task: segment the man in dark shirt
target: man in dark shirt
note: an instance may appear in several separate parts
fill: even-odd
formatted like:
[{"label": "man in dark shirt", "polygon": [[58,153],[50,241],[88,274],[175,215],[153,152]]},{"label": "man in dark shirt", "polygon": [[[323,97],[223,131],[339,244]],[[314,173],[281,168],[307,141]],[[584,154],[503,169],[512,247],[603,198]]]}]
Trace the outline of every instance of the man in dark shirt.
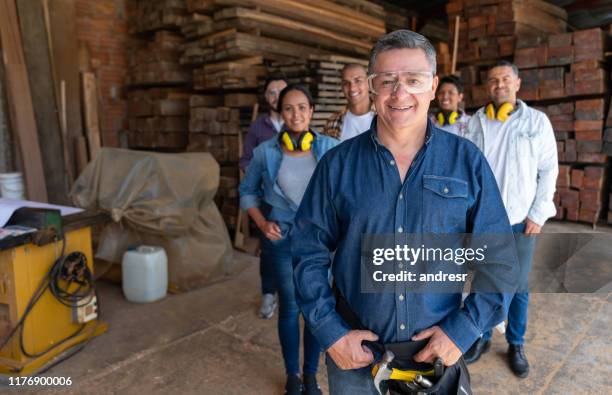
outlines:
[{"label": "man in dark shirt", "polygon": [[[300,206],[291,235],[297,300],[307,323],[327,353],[330,394],[376,394],[369,367],[375,356],[362,342],[371,341],[386,344],[429,339],[427,345],[414,357],[414,361],[432,363],[439,357],[446,366],[454,365],[483,332],[505,318],[509,297],[505,292],[473,293],[461,305],[461,293],[408,292],[405,284],[395,284],[393,293],[362,292],[360,279],[361,239],[364,235],[407,234],[492,233],[511,234],[511,228],[493,175],[482,153],[469,141],[435,128],[428,120],[428,109],[437,87],[435,50],[425,37],[407,30],[399,30],[382,37],[372,49],[369,67],[369,84],[377,113],[370,130],[330,150],[319,163]],[[495,289],[512,290],[518,268],[513,260],[477,265],[472,288],[488,281],[496,285]],[[331,268],[336,288],[365,330],[356,330],[336,310],[336,300],[328,281],[331,251],[336,251]]]},{"label": "man in dark shirt", "polygon": [[277,105],[279,94],[287,85],[287,81],[281,77],[270,77],[265,84],[264,96],[269,108],[269,111],[260,115],[251,125],[246,136],[243,148],[243,153],[239,161],[239,166],[242,171],[246,170],[253,156],[253,150],[261,143],[277,135],[280,131],[283,125],[282,119],[280,115],[277,111]]},{"label": "man in dark shirt", "polygon": [[[287,82],[284,78],[274,76],[266,80],[264,91],[265,100],[269,107],[269,112],[263,113],[252,123],[248,131],[243,147],[243,153],[239,161],[240,171],[245,172],[253,156],[253,150],[260,144],[276,136],[281,130],[283,126],[282,118],[277,111],[277,105],[280,92],[287,86]],[[276,297],[276,288],[274,282],[274,278],[273,267],[260,259],[260,271],[262,295],[262,300],[259,313],[261,318],[270,319],[273,315],[277,304]],[[262,207],[264,211],[267,209]]]}]

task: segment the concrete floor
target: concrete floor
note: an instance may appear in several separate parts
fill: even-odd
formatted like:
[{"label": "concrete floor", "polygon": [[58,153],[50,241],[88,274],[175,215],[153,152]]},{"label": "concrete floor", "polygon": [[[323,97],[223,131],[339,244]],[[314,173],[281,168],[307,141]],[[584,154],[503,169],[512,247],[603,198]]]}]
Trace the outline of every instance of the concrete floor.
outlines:
[{"label": "concrete floor", "polygon": [[[236,252],[236,259],[242,263],[250,263],[247,269],[234,279],[185,294],[171,296],[157,303],[138,305],[125,301],[120,286],[103,282],[99,283],[102,319],[109,324],[109,331],[93,341],[79,354],[48,371],[45,375],[71,377],[74,385],[64,388],[47,388],[44,392],[68,394],[281,394],[284,383],[283,365],[276,330],[276,321],[256,318],[259,278],[256,258]],[[533,294],[531,299],[526,351],[532,366],[529,378],[521,380],[513,376],[505,361],[506,344],[502,335],[495,333],[492,350],[470,368],[475,394],[612,394],[612,295],[601,294]],[[552,223],[546,227],[546,232],[586,232],[591,230],[586,226]],[[608,227],[597,230],[607,233],[608,242],[590,249],[612,258],[612,233]],[[323,361],[319,379],[326,394],[328,389]],[[544,247],[538,246],[535,261],[548,255]],[[20,387],[19,393],[37,393],[41,389]],[[0,393],[14,393],[17,388],[0,386]]]}]

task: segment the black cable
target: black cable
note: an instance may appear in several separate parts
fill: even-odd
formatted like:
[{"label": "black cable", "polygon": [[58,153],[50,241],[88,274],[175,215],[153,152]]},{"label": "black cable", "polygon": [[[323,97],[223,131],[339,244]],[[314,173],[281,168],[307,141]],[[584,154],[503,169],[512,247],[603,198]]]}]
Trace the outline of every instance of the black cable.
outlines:
[{"label": "black cable", "polygon": [[[42,280],[29,302],[19,322],[3,340],[0,346],[1,350],[15,334],[19,329],[19,344],[22,353],[28,357],[35,358],[42,356],[81,334],[88,324],[83,324],[75,332],[41,352],[32,354],[27,351],[23,340],[23,335],[26,319],[47,288],[59,302],[70,308],[78,308],[89,304],[97,294],[94,285],[95,280],[87,264],[87,257],[82,253],[77,251],[65,256],[66,241],[64,237],[60,256],[54,263],[48,273]],[[80,347],[46,368],[45,371],[81,351],[94,336],[96,327]],[[73,284],[77,284],[78,288],[74,292],[70,290]],[[62,285],[63,281],[67,285]]]}]

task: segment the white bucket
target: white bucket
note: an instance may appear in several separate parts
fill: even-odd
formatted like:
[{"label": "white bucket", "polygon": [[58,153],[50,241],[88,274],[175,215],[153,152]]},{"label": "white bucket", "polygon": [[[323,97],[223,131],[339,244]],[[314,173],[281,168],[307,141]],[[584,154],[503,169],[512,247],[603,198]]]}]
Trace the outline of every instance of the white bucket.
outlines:
[{"label": "white bucket", "polygon": [[139,303],[146,303],[160,300],[166,296],[168,283],[167,256],[163,247],[149,246],[140,246],[134,250],[129,250],[124,253],[122,261],[122,286],[125,296],[128,301]]},{"label": "white bucket", "polygon": [[25,199],[24,191],[24,185],[22,173],[18,172],[12,173],[0,173],[0,193],[3,198],[21,199]]}]

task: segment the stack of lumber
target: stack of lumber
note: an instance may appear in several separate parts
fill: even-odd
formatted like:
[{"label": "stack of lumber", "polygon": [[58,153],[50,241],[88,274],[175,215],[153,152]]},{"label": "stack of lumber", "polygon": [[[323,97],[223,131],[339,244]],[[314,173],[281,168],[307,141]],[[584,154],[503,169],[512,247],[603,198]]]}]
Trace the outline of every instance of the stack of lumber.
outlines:
[{"label": "stack of lumber", "polygon": [[598,220],[603,210],[604,187],[606,182],[607,168],[600,166],[587,166],[580,168],[569,165],[559,165],[559,177],[557,181],[557,191],[555,195],[555,203],[557,207],[557,219],[565,219],[571,221],[577,221],[595,224]]},{"label": "stack of lumber", "polygon": [[[609,92],[605,60],[605,53],[608,47],[609,36],[598,28],[566,33],[566,11],[540,0],[451,0],[446,7],[451,22],[459,15],[460,25],[458,59],[460,73],[466,88],[466,108],[474,110],[489,101],[486,84],[487,70],[491,65],[502,59],[514,61],[520,69],[521,86],[518,97],[547,114],[555,131],[559,160],[561,166],[555,200],[558,210],[557,218],[594,224],[605,211],[608,186],[606,177],[609,160],[606,151],[604,127],[606,96]],[[449,23],[449,31],[454,30],[454,23]]]},{"label": "stack of lumber", "polygon": [[126,85],[131,86],[145,86],[178,85],[190,83],[191,75],[189,70],[180,65],[179,61],[181,56],[180,46],[184,42],[184,38],[179,34],[168,31],[159,31],[154,33],[151,40],[133,40],[128,57],[129,73],[126,81]]},{"label": "stack of lumber", "polygon": [[[180,31],[187,41],[181,45],[180,64],[192,70],[194,94],[190,100],[189,151],[210,151],[221,164],[222,182],[216,199],[229,228],[236,226],[238,207],[236,188],[238,181],[239,136],[244,138],[251,121],[253,106],[261,96],[261,87],[270,70],[281,67],[301,69],[297,74],[284,70],[279,74],[296,79],[292,82],[307,82],[329,107],[323,107],[322,112],[317,114],[321,119],[342,108],[345,103],[339,88],[339,71],[343,65],[342,61],[350,57],[367,58],[374,40],[385,33],[384,15],[380,7],[364,0],[274,0],[185,0],[187,15],[183,20]],[[315,68],[326,62],[330,67],[322,66],[321,78],[314,78],[308,62]],[[342,19],[351,23],[338,23]],[[330,58],[315,58],[325,55]]]},{"label": "stack of lumber", "polygon": [[[326,0],[279,0],[275,1],[259,0],[192,0],[187,2],[188,12],[198,14],[185,23],[184,33],[191,39],[199,39],[191,45],[200,47],[203,51],[207,48],[214,48],[215,53],[209,54],[204,61],[223,60],[248,56],[263,55],[267,58],[278,60],[288,57],[302,57],[308,54],[330,52],[351,55],[367,55],[373,41],[386,32],[383,20],[349,7]],[[351,23],[339,23],[340,18]]]},{"label": "stack of lumber", "polygon": [[226,223],[230,227],[235,226],[239,203],[238,202],[237,186],[239,179],[237,165],[239,149],[239,133],[241,133],[241,112],[239,108],[230,108],[236,104],[244,104],[247,98],[235,94],[226,96],[220,95],[192,94],[189,99],[189,145],[186,151],[193,152],[210,152],[219,164],[221,169],[220,184],[214,200],[220,209]]},{"label": "stack of lumber", "polygon": [[311,123],[314,130],[321,131],[325,125],[326,121],[336,112],[344,109],[347,103],[341,88],[341,70],[347,64],[356,63],[367,67],[367,60],[336,55],[311,55],[306,59],[302,59],[289,62],[273,62],[268,69],[270,75],[282,75],[286,77],[289,83],[301,83],[308,87],[315,101],[315,110]]},{"label": "stack of lumber", "polygon": [[[478,61],[488,61],[512,55],[514,51],[514,45],[516,36],[560,33],[566,31],[567,13],[562,9],[542,0],[450,0],[446,7],[449,21],[454,21],[456,16],[460,16],[460,29],[458,59],[458,63],[466,63]],[[449,23],[449,29],[454,30],[454,23]]]},{"label": "stack of lumber", "polygon": [[515,62],[521,69],[522,84],[519,97],[536,105],[542,103],[538,108],[547,114],[551,121],[556,136],[559,161],[561,165],[558,183],[558,192],[555,198],[558,210],[557,218],[595,224],[601,214],[605,212],[607,192],[609,188],[606,177],[610,151],[607,150],[605,129],[606,97],[609,93],[605,56],[609,41],[608,35],[599,28],[552,35],[546,37],[538,36],[518,39]]},{"label": "stack of lumber", "polygon": [[192,77],[191,70],[180,64],[182,49],[185,40],[179,30],[186,17],[186,5],[184,0],[159,0],[149,1],[137,0],[132,2],[132,6],[129,10],[133,28],[134,37],[129,46],[128,61],[129,70],[126,79],[128,103],[128,144],[129,148],[181,151],[187,147],[189,140],[188,132],[189,122],[189,104],[190,86]]},{"label": "stack of lumber", "polygon": [[512,60],[515,52],[515,47],[518,40],[531,36],[553,34],[565,32],[566,28],[567,13],[561,8],[552,5],[542,0],[452,0],[446,6],[448,17],[450,34],[454,37],[455,21],[459,17],[459,32],[457,57],[458,69],[465,84],[472,87],[466,90],[464,97],[467,108],[475,108],[484,105],[487,101],[486,89],[484,85],[486,81],[486,71],[489,66],[502,59]]},{"label": "stack of lumber", "polygon": [[165,29],[170,30],[175,30],[182,24],[185,17],[186,9],[186,5],[184,0],[132,0],[132,6],[129,11],[131,23],[130,33],[135,34],[161,30]]},{"label": "stack of lumber", "polygon": [[189,91],[173,88],[152,88],[150,89],[136,89],[127,93],[128,103],[129,124],[128,143],[129,147],[148,149],[184,149],[188,142],[188,136],[186,132],[189,122]]},{"label": "stack of lumber", "polygon": [[261,57],[255,56],[232,61],[228,61],[206,64],[193,72],[193,81],[195,90],[209,91],[228,90],[255,90],[258,86],[258,81],[265,77],[265,67],[261,64]]},{"label": "stack of lumber", "polygon": [[520,69],[528,69],[521,75],[528,85],[522,87],[525,100],[539,100],[564,98],[573,96],[596,95],[606,94],[607,88],[607,79],[603,62],[605,59],[604,55],[607,44],[607,35],[599,28],[585,30],[542,37],[531,37],[517,41],[517,49],[515,55],[515,62]]}]

